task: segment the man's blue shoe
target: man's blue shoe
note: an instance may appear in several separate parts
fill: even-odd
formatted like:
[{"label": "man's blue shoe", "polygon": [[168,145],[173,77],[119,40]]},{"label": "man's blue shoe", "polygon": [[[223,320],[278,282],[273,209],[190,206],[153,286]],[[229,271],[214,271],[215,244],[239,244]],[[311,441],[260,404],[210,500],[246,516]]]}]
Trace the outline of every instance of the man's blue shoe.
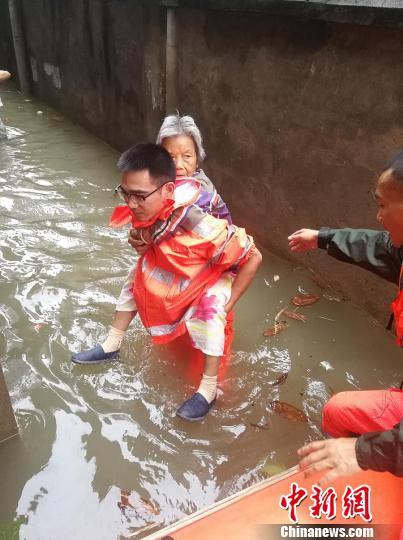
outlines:
[{"label": "man's blue shoe", "polygon": [[208,413],[215,402],[215,398],[210,404],[201,393],[196,392],[192,397],[184,402],[179,408],[176,413],[176,415],[185,420],[193,422],[203,420]]},{"label": "man's blue shoe", "polygon": [[79,364],[95,364],[105,362],[114,359],[116,359],[119,353],[120,349],[113,351],[109,353],[105,353],[101,345],[95,345],[97,346],[89,350],[74,354],[71,358],[72,362]]}]

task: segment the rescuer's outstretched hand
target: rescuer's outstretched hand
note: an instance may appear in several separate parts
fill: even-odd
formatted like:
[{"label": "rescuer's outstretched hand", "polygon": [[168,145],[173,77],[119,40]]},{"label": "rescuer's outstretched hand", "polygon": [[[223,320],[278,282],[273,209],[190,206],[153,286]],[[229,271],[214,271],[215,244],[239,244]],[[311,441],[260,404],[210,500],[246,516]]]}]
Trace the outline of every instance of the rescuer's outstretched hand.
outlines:
[{"label": "rescuer's outstretched hand", "polygon": [[305,251],[318,248],[318,237],[319,231],[310,229],[300,229],[292,234],[288,237],[289,245],[291,251],[296,252],[305,252]]},{"label": "rescuer's outstretched hand", "polygon": [[318,472],[322,471],[326,471],[325,475],[320,478],[319,485],[323,487],[328,485],[337,478],[344,476],[349,476],[362,470],[357,462],[356,453],[356,438],[339,438],[316,441],[308,444],[298,450],[298,455],[302,458],[299,464],[299,469],[304,472],[305,477],[309,477]]}]

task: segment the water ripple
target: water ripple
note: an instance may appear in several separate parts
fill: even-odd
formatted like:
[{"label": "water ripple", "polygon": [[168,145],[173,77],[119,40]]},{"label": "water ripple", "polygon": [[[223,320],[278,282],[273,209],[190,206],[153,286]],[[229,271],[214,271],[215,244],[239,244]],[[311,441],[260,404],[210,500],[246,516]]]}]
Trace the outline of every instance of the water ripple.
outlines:
[{"label": "water ripple", "polygon": [[[106,226],[115,203],[112,190],[119,180],[116,169],[117,153],[45,105],[25,100],[15,92],[0,91],[15,126],[8,126],[8,140],[0,143],[0,335],[1,359],[22,436],[2,446],[2,485],[8,504],[4,521],[22,516],[21,537],[70,539],[79,538],[113,539],[143,535],[248,486],[264,477],[264,463],[283,468],[296,464],[296,446],[319,435],[321,408],[330,394],[330,386],[338,390],[383,385],[398,378],[401,353],[385,340],[382,328],[367,334],[368,318],[347,303],[321,301],[309,308],[309,323],[291,322],[286,332],[267,340],[261,333],[298,290],[315,293],[309,272],[293,272],[290,265],[265,252],[265,261],[253,285],[237,307],[234,351],[230,362],[221,366],[218,399],[206,421],[188,425],[175,416],[176,408],[196,390],[202,367],[192,362],[187,351],[179,354],[153,345],[138,319],[132,323],[118,361],[94,366],[72,365],[70,354],[98,344],[106,335],[122,283],[137,257],[127,243],[127,229],[115,230]],[[309,424],[292,424],[273,411],[269,403],[276,398],[302,408],[310,418]],[[331,326],[320,318],[323,308],[334,321]],[[279,386],[271,383],[287,372],[288,378]],[[350,337],[366,334],[365,344]],[[381,370],[377,369],[379,357],[384,359]]]}]

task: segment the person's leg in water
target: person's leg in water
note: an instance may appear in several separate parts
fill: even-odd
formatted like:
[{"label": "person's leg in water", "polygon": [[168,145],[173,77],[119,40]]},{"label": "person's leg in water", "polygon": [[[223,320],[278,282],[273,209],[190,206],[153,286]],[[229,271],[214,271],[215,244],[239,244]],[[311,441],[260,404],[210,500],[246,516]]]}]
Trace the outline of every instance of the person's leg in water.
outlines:
[{"label": "person's leg in water", "polygon": [[128,329],[133,319],[137,314],[135,302],[133,296],[132,290],[135,268],[133,268],[128,275],[117,302],[115,314],[110,327],[108,335],[104,342],[89,350],[74,354],[71,359],[73,362],[81,364],[94,364],[112,360],[117,358],[120,350],[121,344]]},{"label": "person's leg in water", "polygon": [[192,421],[200,421],[206,416],[215,401],[217,390],[217,377],[220,357],[205,355],[204,372],[199,387],[193,396],[189,399],[185,401],[177,411],[176,415],[185,420]]},{"label": "person's leg in water", "polygon": [[130,325],[137,312],[136,310],[124,311],[120,310],[116,310],[114,317],[112,320],[110,329],[108,335],[106,339],[101,345],[105,353],[117,352],[120,350],[121,344]]},{"label": "person's leg in water", "polygon": [[391,429],[403,416],[403,391],[396,389],[387,389],[389,390],[351,391],[340,392],[334,395],[324,406],[322,420],[322,427],[323,431],[333,437],[348,437],[355,436],[374,431],[381,431]]},{"label": "person's leg in water", "polygon": [[225,307],[231,295],[231,288],[235,276],[229,272],[225,272],[213,286],[208,289],[202,297],[193,316],[186,324],[193,346],[204,353],[204,372],[199,386],[194,395],[183,403],[176,413],[180,418],[190,421],[200,421],[206,416],[214,403],[217,391],[217,378],[220,359],[224,353],[225,345],[225,329],[227,318]]}]

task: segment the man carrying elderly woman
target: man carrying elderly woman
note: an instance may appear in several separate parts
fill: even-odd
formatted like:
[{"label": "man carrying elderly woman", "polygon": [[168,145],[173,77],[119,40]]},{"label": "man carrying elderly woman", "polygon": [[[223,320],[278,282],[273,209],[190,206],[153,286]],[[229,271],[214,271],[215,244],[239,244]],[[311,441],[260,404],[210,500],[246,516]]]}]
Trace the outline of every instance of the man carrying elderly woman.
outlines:
[{"label": "man carrying elderly woman", "polygon": [[[403,476],[403,382],[399,388],[347,391],[336,394],[325,404],[322,423],[323,431],[335,438],[310,443],[299,450],[299,455],[302,459],[300,465],[307,476],[322,471],[326,471],[320,483],[325,486],[340,476],[347,476],[364,469],[379,471],[388,471],[397,476]],[[376,185],[375,198],[378,207],[377,218],[385,230],[381,231],[365,229],[299,229],[288,238],[292,252],[300,252],[320,248],[336,259],[365,268],[386,280],[396,283],[398,287],[397,296],[391,306],[392,315],[389,326],[394,322],[397,346],[403,347],[403,151],[399,151],[385,165]]]},{"label": "man carrying elderly woman", "polygon": [[220,358],[224,354],[227,317],[231,314],[233,306],[249,285],[261,261],[261,255],[243,229],[234,226],[227,208],[211,182],[199,167],[205,155],[200,132],[190,116],[171,115],[164,120],[157,138],[158,145],[136,145],[121,156],[118,166],[122,173],[122,183],[116,190],[127,205],[117,208],[110,223],[117,226],[131,222],[133,227],[129,241],[141,255],[138,263],[129,273],[118,300],[112,325],[105,341],[88,351],[74,354],[71,361],[81,364],[93,364],[116,358],[126,331],[137,312],[155,343],[166,343],[185,333],[189,334],[193,347],[203,352],[205,360],[203,376],[197,392],[178,409],[177,415],[192,422],[203,419],[215,401],[217,389],[217,375]]}]

